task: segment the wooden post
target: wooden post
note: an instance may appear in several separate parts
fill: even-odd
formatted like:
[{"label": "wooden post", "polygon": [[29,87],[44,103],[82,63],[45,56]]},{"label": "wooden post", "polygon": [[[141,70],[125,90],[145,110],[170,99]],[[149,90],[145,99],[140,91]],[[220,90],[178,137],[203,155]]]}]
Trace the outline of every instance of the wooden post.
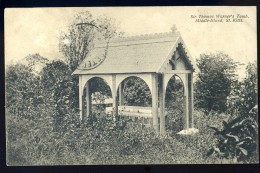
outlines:
[{"label": "wooden post", "polygon": [[83,120],[83,116],[82,107],[83,109],[82,103],[82,99],[83,95],[82,92],[83,94],[82,87],[82,77],[83,76],[79,75],[79,108],[80,118],[79,116],[81,122]]},{"label": "wooden post", "polygon": [[184,84],[184,100],[183,98],[184,102],[184,129],[188,129],[189,127],[189,93],[188,89],[189,91],[188,82],[188,74],[185,74],[185,79],[186,77]]},{"label": "wooden post", "polygon": [[115,121],[118,116],[118,107],[117,96],[118,98],[117,94],[116,81],[116,75],[112,75],[112,88],[113,102],[113,111],[114,119]]},{"label": "wooden post", "polygon": [[124,98],[123,91],[124,85],[123,80],[119,86],[119,106],[123,106],[124,104]]},{"label": "wooden post", "polygon": [[89,82],[87,82],[86,85],[86,90],[85,88],[86,96],[86,117],[89,117],[91,113],[91,96],[89,90]]},{"label": "wooden post", "polygon": [[162,74],[160,78],[159,94],[160,96],[159,95],[160,103],[160,133],[161,135],[165,135],[165,93],[164,84],[165,86],[164,81],[164,74]]},{"label": "wooden post", "polygon": [[153,123],[153,127],[157,133],[159,131],[158,116],[158,75],[156,74],[152,74],[152,109]]},{"label": "wooden post", "polygon": [[192,73],[190,74],[189,75],[189,114],[190,120],[189,118],[190,124],[190,128],[194,128],[194,122],[193,111],[194,107],[193,109],[194,104],[193,106],[194,102],[193,89],[193,73]]}]

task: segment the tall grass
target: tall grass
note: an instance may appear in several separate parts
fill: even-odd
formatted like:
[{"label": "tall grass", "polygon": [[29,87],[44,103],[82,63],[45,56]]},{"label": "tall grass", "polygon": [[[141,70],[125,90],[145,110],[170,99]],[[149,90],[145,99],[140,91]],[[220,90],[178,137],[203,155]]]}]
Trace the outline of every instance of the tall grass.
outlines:
[{"label": "tall grass", "polygon": [[141,125],[133,120],[121,120],[116,123],[110,117],[98,117],[92,124],[88,123],[86,125],[68,124],[65,131],[54,131],[52,121],[48,119],[48,111],[44,111],[41,119],[34,120],[18,119],[13,116],[8,116],[7,155],[7,165],[75,165],[98,164],[199,164],[203,164],[220,163],[220,160],[214,157],[206,157],[207,150],[217,142],[213,135],[213,131],[206,126],[212,124],[221,126],[222,117],[228,118],[224,115],[212,116],[204,116],[201,112],[195,111],[195,126],[201,131],[193,136],[181,136],[171,131],[167,131],[167,135],[162,137],[155,133],[152,128],[145,128]]}]

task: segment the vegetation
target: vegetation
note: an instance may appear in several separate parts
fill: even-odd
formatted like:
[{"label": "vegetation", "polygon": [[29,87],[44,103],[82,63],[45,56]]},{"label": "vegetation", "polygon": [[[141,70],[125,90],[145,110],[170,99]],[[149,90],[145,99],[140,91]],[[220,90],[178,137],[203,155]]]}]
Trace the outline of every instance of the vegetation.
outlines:
[{"label": "vegetation", "polygon": [[[150,127],[145,127],[140,118],[120,118],[115,122],[111,116],[106,115],[99,110],[94,109],[91,116],[91,123],[83,123],[79,121],[78,104],[78,83],[77,78],[71,75],[76,66],[80,63],[90,49],[93,39],[99,37],[93,27],[97,26],[100,28],[110,26],[110,19],[94,19],[88,12],[77,17],[77,22],[72,25],[69,34],[65,34],[62,38],[72,40],[70,48],[65,44],[60,47],[67,61],[47,61],[38,54],[28,56],[31,63],[10,65],[6,69],[6,109],[7,135],[7,165],[62,165],[85,164],[148,164],[209,163],[258,163],[258,126],[256,109],[252,109],[257,103],[257,71],[256,63],[250,63],[247,67],[247,76],[242,82],[236,81],[234,73],[236,63],[227,55],[222,53],[218,54],[202,55],[197,62],[200,69],[199,79],[196,84],[197,98],[196,110],[194,113],[195,127],[201,130],[197,134],[190,136],[182,136],[175,133],[183,128],[181,124],[183,111],[183,84],[174,77],[168,84],[166,100],[167,111],[166,124],[168,133],[164,136],[160,136]],[[130,78],[125,83],[125,100],[128,105],[151,106],[151,97],[149,87],[140,79]],[[101,95],[111,96],[111,90],[105,86],[100,79],[96,78],[90,83],[90,92],[95,94],[95,98],[101,98]],[[39,60],[46,64],[39,73],[35,73],[33,67]],[[115,33],[113,29],[109,30],[99,30],[105,40]],[[88,48],[79,48],[82,43],[88,43]],[[88,26],[76,25],[79,23],[88,23]],[[86,36],[82,35],[86,30]]]},{"label": "vegetation", "polygon": [[226,103],[227,98],[231,91],[231,87],[235,80],[235,71],[238,64],[226,54],[222,53],[218,53],[216,54],[202,54],[197,61],[197,65],[200,71],[198,75],[198,79],[195,84],[196,92],[196,107],[201,108],[207,115],[211,111],[225,112],[227,108]]},{"label": "vegetation", "polygon": [[[133,119],[121,119],[116,123],[108,116],[103,116],[96,112],[98,116],[93,121],[93,123],[84,125],[79,122],[78,115],[69,98],[73,93],[70,85],[71,81],[68,74],[64,73],[69,68],[63,61],[52,61],[43,68],[40,77],[30,72],[30,68],[19,64],[8,67],[6,75],[7,96],[7,163],[10,165],[41,165],[74,164],[99,164],[166,163],[254,163],[258,161],[256,147],[258,143],[256,136],[258,133],[255,119],[249,113],[239,118],[223,114],[210,114],[208,117],[199,111],[194,112],[195,120],[195,126],[201,131],[193,136],[180,136],[176,134],[177,122],[173,129],[169,128],[166,137],[159,137],[151,128],[144,128],[143,124]],[[171,79],[171,82],[176,84],[175,88],[168,87],[167,92],[178,94],[183,93],[181,84]],[[176,112],[169,111],[169,115],[176,118],[181,112],[181,108],[178,113],[172,104],[169,101],[168,106],[173,108]],[[217,138],[214,136],[215,130],[211,130],[208,126],[217,128]],[[210,148],[214,148],[214,154],[208,156]],[[181,98],[175,104],[181,104]],[[237,161],[235,161],[232,156],[237,156]],[[247,82],[251,75],[243,81]],[[223,119],[225,123],[222,124]]]},{"label": "vegetation", "polygon": [[256,105],[258,101],[257,100],[258,93],[257,92],[257,63],[255,62],[253,63],[249,63],[246,68],[246,78],[242,81],[236,81],[232,87],[232,89],[230,95],[228,96],[226,105],[228,106],[227,112],[232,115],[238,115],[242,116],[246,114]]},{"label": "vegetation", "polygon": [[[136,163],[140,164],[163,163],[219,163],[221,161],[215,157],[207,157],[207,147],[212,146],[214,140],[212,131],[206,127],[204,117],[196,111],[196,116],[201,129],[201,134],[197,134],[193,136],[179,136],[175,134],[170,134],[162,138],[155,133],[151,128],[142,128],[142,125],[129,120],[124,124],[124,120],[119,121],[120,125],[116,126],[110,117],[100,117],[94,121],[93,125],[88,125],[85,127],[74,125],[75,123],[66,124],[67,129],[56,132],[52,130],[52,118],[47,115],[52,111],[41,112],[44,118],[40,118],[33,121],[22,119],[13,118],[8,119],[8,152],[7,161],[8,165],[37,165],[96,164],[131,164]],[[210,120],[212,125],[218,122],[218,118]]]},{"label": "vegetation", "polygon": [[[111,38],[122,35],[122,33],[118,31],[118,29],[114,20],[105,16],[93,17],[92,14],[87,11],[84,11],[77,14],[71,24],[69,25],[68,32],[61,34],[59,38],[59,50],[64,56],[64,62],[67,64],[69,69],[67,71],[70,75],[77,68],[91,51],[93,48],[96,41],[103,41],[108,43]],[[72,84],[72,91],[75,93],[71,101],[75,107],[79,107],[78,98],[79,93],[78,92],[78,76],[74,75],[70,77]],[[91,90],[108,91],[103,86],[101,81],[98,78],[93,84],[92,82]]]},{"label": "vegetation", "polygon": [[215,135],[218,135],[219,141],[216,146],[209,151],[208,155],[216,154],[220,157],[232,159],[236,161],[240,161],[249,162],[252,160],[252,155],[259,152],[257,148],[259,143],[258,136],[258,108],[254,105],[257,105],[257,68],[256,63],[249,63],[247,67],[247,77],[241,82],[236,81],[236,86],[234,86],[232,91],[228,98],[227,106],[228,108],[228,112],[232,115],[228,122],[223,121],[223,126],[220,130],[220,128],[210,127],[215,130]]},{"label": "vegetation", "polygon": [[183,99],[184,91],[183,86],[184,88],[182,81],[177,76],[173,76],[169,81],[166,90],[166,95],[165,97],[167,114],[166,115],[166,129],[168,129],[175,133],[179,132],[179,131],[183,130],[184,126],[184,119],[182,115],[183,115],[184,105],[183,106],[184,101]]},{"label": "vegetation", "polygon": [[135,77],[131,77],[125,80],[127,81],[124,84],[124,90],[123,90],[126,104],[130,106],[151,106],[152,102],[151,92],[148,86],[142,79]]},{"label": "vegetation", "polygon": [[88,11],[84,11],[79,13],[75,16],[74,21],[70,24],[68,33],[62,33],[60,37],[59,48],[60,52],[64,55],[65,59],[69,66],[73,72],[78,66],[86,57],[87,55],[93,47],[95,43],[95,41],[99,40],[108,42],[113,37],[121,35],[123,33],[118,32],[118,28],[117,28],[114,20],[110,18],[102,16],[95,18]]},{"label": "vegetation", "polygon": [[257,149],[258,143],[258,131],[257,112],[251,112],[243,116],[239,116],[227,122],[223,120],[223,129],[219,129],[214,127],[210,127],[215,131],[214,135],[216,135],[219,137],[219,141],[216,146],[215,146],[211,149],[209,151],[208,155],[217,154],[217,156],[229,159],[231,159],[235,162],[240,161],[246,161],[250,160],[252,156],[256,153],[258,153]]}]

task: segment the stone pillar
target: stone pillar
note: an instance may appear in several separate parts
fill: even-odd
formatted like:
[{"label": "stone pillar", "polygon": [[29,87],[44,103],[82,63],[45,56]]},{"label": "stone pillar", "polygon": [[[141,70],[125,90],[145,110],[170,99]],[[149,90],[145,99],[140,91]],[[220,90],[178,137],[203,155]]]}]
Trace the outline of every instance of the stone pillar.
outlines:
[{"label": "stone pillar", "polygon": [[165,89],[163,88],[165,88],[164,84],[165,86],[164,79],[164,74],[161,74],[160,77],[159,93],[160,107],[160,133],[161,135],[165,135]]},{"label": "stone pillar", "polygon": [[189,121],[190,124],[189,125],[190,128],[194,128],[194,119],[193,115],[194,103],[193,88],[193,73],[189,74],[189,79],[188,77],[189,83],[189,118],[190,116]]},{"label": "stone pillar", "polygon": [[[114,118],[116,118],[118,117],[118,104],[117,100],[118,98],[117,94],[116,81],[116,75],[112,75],[112,89],[113,103],[113,112]],[[115,120],[117,119],[113,119]]]},{"label": "stone pillar", "polygon": [[185,74],[184,90],[184,96],[183,100],[184,106],[184,129],[188,129],[189,127],[189,93],[188,78],[188,74]]},{"label": "stone pillar", "polygon": [[158,115],[158,74],[154,73],[156,74],[152,74],[152,92],[151,90],[152,94],[152,111],[153,123],[153,127],[157,133],[158,132],[159,132]]},{"label": "stone pillar", "polygon": [[118,90],[119,88],[119,106],[123,106],[124,104],[124,97],[123,93],[124,83],[122,82],[124,82],[123,80],[120,84]]}]

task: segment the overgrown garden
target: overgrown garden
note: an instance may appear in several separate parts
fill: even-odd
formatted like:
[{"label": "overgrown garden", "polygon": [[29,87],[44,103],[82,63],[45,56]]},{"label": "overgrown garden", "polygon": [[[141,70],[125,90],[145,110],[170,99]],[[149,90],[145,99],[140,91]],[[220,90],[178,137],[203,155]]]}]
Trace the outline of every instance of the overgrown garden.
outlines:
[{"label": "overgrown garden", "polygon": [[[116,121],[110,116],[94,111],[91,117],[84,123],[79,121],[78,98],[78,77],[71,75],[93,46],[95,39],[107,41],[111,38],[120,35],[112,19],[102,17],[94,18],[90,13],[86,12],[77,15],[74,22],[70,27],[69,32],[61,35],[59,48],[64,56],[63,60],[49,61],[37,54],[27,57],[28,64],[17,63],[6,67],[6,115],[7,165],[29,165],[118,164],[180,164],[188,163],[192,164],[233,163],[259,163],[258,139],[257,76],[257,63],[249,63],[246,69],[247,77],[239,82],[236,75],[238,63],[224,53],[208,54],[203,54],[198,58],[197,63],[199,70],[197,79],[194,85],[195,97],[195,109],[194,113],[195,127],[199,129],[199,133],[189,136],[176,135],[176,129],[180,128],[182,122],[181,117],[183,113],[182,88],[181,83],[176,80],[170,80],[166,98],[167,114],[167,132],[166,136],[160,136],[150,127],[145,126],[141,123],[140,118],[120,118]],[[129,79],[127,83],[126,96],[126,102],[130,105],[138,106],[143,105],[149,106],[151,98],[149,91],[142,81]],[[109,91],[97,80],[90,86],[91,94],[99,91],[101,95],[109,95]],[[43,64],[43,68],[36,72],[34,68],[37,63]],[[69,45],[63,40],[70,40]]]}]

